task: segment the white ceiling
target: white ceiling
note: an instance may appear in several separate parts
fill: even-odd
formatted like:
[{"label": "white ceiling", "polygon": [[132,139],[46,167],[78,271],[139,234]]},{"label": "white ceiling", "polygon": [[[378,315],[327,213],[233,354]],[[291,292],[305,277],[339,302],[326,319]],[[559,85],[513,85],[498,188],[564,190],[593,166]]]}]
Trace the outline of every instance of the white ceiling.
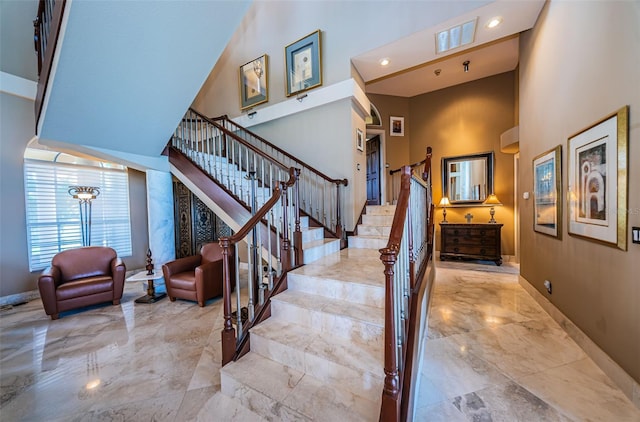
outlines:
[{"label": "white ceiling", "polygon": [[[513,70],[518,64],[519,50],[518,34],[533,27],[544,4],[544,0],[520,1],[500,0],[489,4],[399,40],[369,51],[353,58],[353,64],[365,81],[367,93],[373,93],[409,97]],[[475,38],[473,43],[441,54],[436,53],[435,33],[476,18],[477,22]],[[493,17],[501,17],[502,23],[491,30],[486,25]],[[464,72],[462,62],[469,60],[469,72]],[[389,58],[390,64],[386,66],[380,64],[381,58]],[[440,69],[439,76],[435,74],[435,69]]]}]

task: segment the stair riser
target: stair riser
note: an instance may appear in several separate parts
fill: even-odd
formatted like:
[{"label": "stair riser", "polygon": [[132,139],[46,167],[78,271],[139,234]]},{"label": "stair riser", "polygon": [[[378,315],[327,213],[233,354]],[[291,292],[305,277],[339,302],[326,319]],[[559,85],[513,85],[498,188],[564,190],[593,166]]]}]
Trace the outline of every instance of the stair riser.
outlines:
[{"label": "stair riser", "polygon": [[394,215],[396,207],[395,205],[386,205],[382,206],[367,206],[366,209],[366,214],[364,215]]},{"label": "stair riser", "polygon": [[310,419],[261,392],[239,382],[221,370],[221,392],[240,401],[243,406],[260,415],[270,421],[292,421],[309,421]]},{"label": "stair riser", "polygon": [[356,320],[345,316],[330,314],[323,312],[300,307],[289,303],[278,301],[274,299],[271,303],[273,317],[279,319],[286,321],[293,321],[297,324],[305,326],[313,330],[328,332],[342,338],[368,344],[379,344],[383,341],[384,333],[383,327]]},{"label": "stair riser", "polygon": [[340,250],[340,243],[337,239],[335,242],[328,242],[318,246],[312,247],[308,249],[303,249],[303,263],[308,264],[321,258],[329,254],[341,251]]},{"label": "stair riser", "polygon": [[369,238],[353,237],[349,237],[349,248],[368,249],[375,249],[377,250],[386,247],[387,243],[388,243],[388,239]]},{"label": "stair riser", "polygon": [[[382,392],[383,380],[382,375],[375,375],[369,372],[354,369],[305,352],[301,350],[252,333],[251,338],[251,351],[267,358],[304,372],[324,382],[338,383],[351,392],[372,401],[377,402],[380,398]],[[357,360],[357,355],[352,358]]]},{"label": "stair riser", "polygon": [[288,288],[290,289],[318,295],[330,298],[335,298],[340,300],[368,305],[381,308],[384,307],[384,287],[380,286],[375,286],[353,283],[347,283],[335,280],[310,278],[303,275],[290,273],[288,276]]},{"label": "stair riser", "polygon": [[310,229],[302,230],[302,242],[305,243],[320,240],[324,238],[324,229],[322,228],[308,228]]},{"label": "stair riser", "polygon": [[391,226],[378,226],[358,225],[357,232],[358,236],[378,236],[388,238],[390,234]]},{"label": "stair riser", "polygon": [[377,226],[391,226],[393,222],[393,215],[362,215],[362,222],[364,225]]}]

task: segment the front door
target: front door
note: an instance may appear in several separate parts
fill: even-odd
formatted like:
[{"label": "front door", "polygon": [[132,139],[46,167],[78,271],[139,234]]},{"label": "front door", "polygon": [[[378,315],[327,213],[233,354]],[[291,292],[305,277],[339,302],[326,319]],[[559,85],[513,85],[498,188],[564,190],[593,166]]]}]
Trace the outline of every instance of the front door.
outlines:
[{"label": "front door", "polygon": [[366,144],[366,170],[367,192],[367,205],[380,205],[380,156],[380,138],[378,134],[376,136],[368,140]]}]

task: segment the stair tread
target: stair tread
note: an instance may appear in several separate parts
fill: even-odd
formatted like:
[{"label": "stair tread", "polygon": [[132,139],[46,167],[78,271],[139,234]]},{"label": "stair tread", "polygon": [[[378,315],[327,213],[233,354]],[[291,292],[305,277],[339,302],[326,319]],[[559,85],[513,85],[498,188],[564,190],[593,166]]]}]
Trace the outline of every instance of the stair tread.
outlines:
[{"label": "stair tread", "polygon": [[280,320],[276,318],[270,318],[251,329],[251,335],[259,336],[301,351],[307,354],[327,360],[348,368],[380,378],[384,376],[383,367],[383,344],[366,344],[353,340],[349,340],[338,337],[331,333],[316,331],[304,326],[298,325],[293,322]]},{"label": "stair tread", "polygon": [[[380,327],[384,327],[384,316],[383,309],[368,305],[355,303],[293,290],[289,289],[273,297],[271,301],[278,301],[288,303],[300,307],[331,314],[343,316]],[[273,316],[277,319],[277,314]]]},{"label": "stair tread", "polygon": [[360,235],[353,236],[349,236],[350,239],[354,238],[373,239],[381,239],[385,240],[389,238],[389,236],[377,235],[368,235],[358,234]]},{"label": "stair tread", "polygon": [[268,412],[267,418],[276,416],[280,420],[337,420],[348,421],[375,420],[379,415],[379,404],[351,392],[340,383],[322,381],[312,376],[250,351],[238,361],[229,364],[222,368],[221,372],[247,387],[269,398],[276,403],[270,403],[260,406]]}]

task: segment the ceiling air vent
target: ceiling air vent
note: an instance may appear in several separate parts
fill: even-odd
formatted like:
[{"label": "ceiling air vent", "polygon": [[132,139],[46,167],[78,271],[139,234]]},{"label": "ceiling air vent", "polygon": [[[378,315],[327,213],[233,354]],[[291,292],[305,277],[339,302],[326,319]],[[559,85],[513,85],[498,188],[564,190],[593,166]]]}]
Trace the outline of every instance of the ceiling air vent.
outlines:
[{"label": "ceiling air vent", "polygon": [[446,30],[439,32],[435,35],[436,47],[437,53],[441,53],[472,43],[474,40],[477,18],[472,20],[452,27]]}]

